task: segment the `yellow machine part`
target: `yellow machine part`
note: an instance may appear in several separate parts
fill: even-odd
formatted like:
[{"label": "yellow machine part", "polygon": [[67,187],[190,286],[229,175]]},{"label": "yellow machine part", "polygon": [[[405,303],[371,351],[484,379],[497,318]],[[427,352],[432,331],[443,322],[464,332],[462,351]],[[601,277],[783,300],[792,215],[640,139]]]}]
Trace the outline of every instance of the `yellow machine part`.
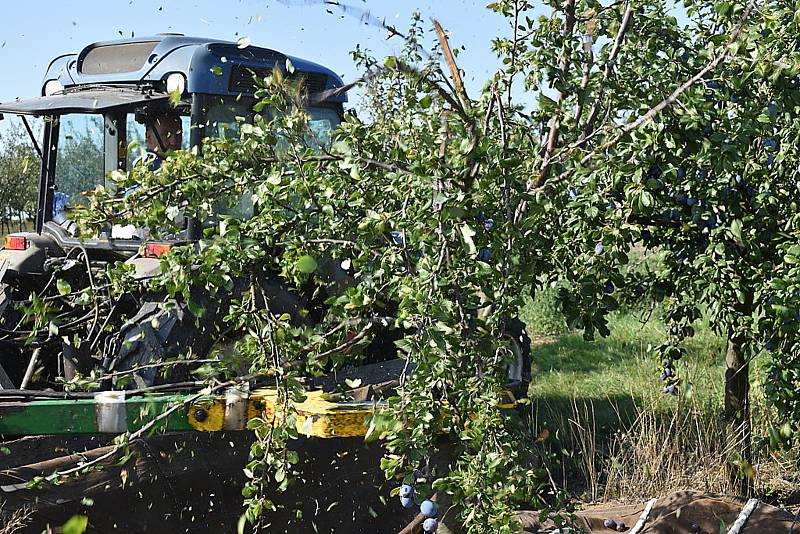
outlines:
[{"label": "yellow machine part", "polygon": [[[378,402],[333,402],[326,400],[324,391],[309,391],[304,401],[294,406],[297,414],[296,428],[298,433],[310,437],[325,438],[365,436],[367,431],[366,420],[385,404]],[[242,430],[248,421],[259,417],[270,422],[280,410],[276,410],[277,394],[274,389],[265,388],[253,391],[248,398],[243,398],[242,402],[247,402],[245,418],[241,420],[241,424],[235,428],[225,427],[226,409],[226,398],[210,398],[197,401],[189,407],[187,417],[191,426],[199,431]],[[518,404],[511,392],[505,392],[498,405],[499,409],[514,409]]]},{"label": "yellow machine part", "polygon": [[[312,391],[307,393],[307,400],[295,405],[297,420],[296,426],[298,432],[309,437],[328,438],[365,436],[367,429],[365,422],[368,417],[373,414],[375,409],[380,409],[380,403],[362,402],[331,402],[324,399],[324,391]],[[207,399],[193,403],[188,410],[189,424],[198,431],[220,431],[224,429],[226,402],[224,398]],[[247,420],[259,418],[270,421],[276,412],[277,395],[274,389],[260,389],[251,393],[247,401]]]}]

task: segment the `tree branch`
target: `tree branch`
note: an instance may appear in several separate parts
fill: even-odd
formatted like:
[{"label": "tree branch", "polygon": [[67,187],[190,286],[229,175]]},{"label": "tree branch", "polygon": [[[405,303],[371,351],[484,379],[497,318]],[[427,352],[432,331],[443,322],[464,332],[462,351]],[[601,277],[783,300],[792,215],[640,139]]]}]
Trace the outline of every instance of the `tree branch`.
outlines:
[{"label": "tree branch", "polygon": [[[661,112],[677,103],[680,96],[700,80],[707,74],[715,69],[729,57],[733,46],[742,34],[746,23],[759,0],[750,0],[728,42],[724,51],[688,80],[680,85],[668,96],[634,121],[618,128],[618,134],[605,143],[594,148],[580,160],[579,165],[584,166],[599,152],[604,152],[615,145],[628,134],[651,121]],[[547,185],[558,183],[569,177],[574,171],[570,169],[563,172],[555,178],[548,182],[546,178],[534,187],[528,189],[527,193],[532,194],[543,189]],[[519,222],[527,211],[527,201],[523,200],[518,206],[514,219],[515,223]],[[558,156],[567,155],[563,150]],[[569,151],[576,149],[577,145]]]},{"label": "tree branch", "polygon": [[[547,138],[543,162],[539,177],[536,183],[537,187],[541,185],[548,177],[550,170],[550,162],[551,158],[559,139],[560,133],[561,121],[559,115],[561,106],[566,96],[565,91],[561,90],[558,95],[555,114],[551,120],[550,128]],[[561,73],[562,80],[566,80],[566,76],[570,65],[569,50],[568,44],[573,35],[575,23],[575,0],[567,0],[565,8],[565,17],[563,35],[563,44],[562,55],[559,62],[559,69]]]},{"label": "tree branch", "polygon": [[605,65],[599,92],[588,117],[586,126],[584,130],[584,139],[590,137],[593,131],[600,105],[605,92],[605,84],[609,79],[625,36],[629,28],[633,12],[632,2],[628,2],[618,31],[611,51]]}]

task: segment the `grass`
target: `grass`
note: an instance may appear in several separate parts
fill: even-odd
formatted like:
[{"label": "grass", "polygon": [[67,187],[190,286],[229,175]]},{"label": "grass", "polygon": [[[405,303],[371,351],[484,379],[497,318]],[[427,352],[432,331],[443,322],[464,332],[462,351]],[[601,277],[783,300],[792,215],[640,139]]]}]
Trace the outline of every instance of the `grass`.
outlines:
[{"label": "grass", "polygon": [[[726,426],[721,417],[724,377],[725,340],[715,335],[707,323],[695,324],[696,335],[683,343],[688,352],[675,368],[682,383],[679,396],[663,395],[659,363],[650,348],[665,341],[667,326],[653,317],[643,321],[641,314],[628,311],[615,314],[610,318],[611,335],[607,338],[586,342],[579,333],[543,336],[529,323],[529,330],[534,340],[530,419],[532,440],[546,436],[541,461],[551,469],[559,485],[586,501],[609,500],[635,500],[687,489],[727,493],[736,492],[730,477],[730,464],[738,448],[728,440]],[[796,453],[771,451],[761,445],[772,414],[764,404],[760,379],[768,356],[762,354],[755,359],[752,371],[752,402],[755,450],[754,461],[756,490],[761,495],[778,495],[777,500],[791,497],[800,480]],[[533,301],[522,317],[548,317],[554,308],[547,303]]]},{"label": "grass", "polygon": [[[580,334],[570,333],[554,338],[538,339],[532,353],[533,363],[533,377],[530,389],[530,398],[539,403],[540,422],[561,422],[563,414],[571,411],[565,409],[577,398],[593,404],[600,430],[612,430],[618,426],[620,418],[631,419],[633,405],[651,404],[666,410],[675,403],[674,397],[663,395],[659,363],[649,348],[665,341],[666,325],[654,319],[644,322],[634,313],[618,313],[610,318],[611,337],[590,342],[585,341]],[[722,406],[725,342],[715,335],[705,323],[697,326],[695,336],[686,342],[687,354],[677,365],[677,374],[682,380],[682,388],[710,410]]]}]

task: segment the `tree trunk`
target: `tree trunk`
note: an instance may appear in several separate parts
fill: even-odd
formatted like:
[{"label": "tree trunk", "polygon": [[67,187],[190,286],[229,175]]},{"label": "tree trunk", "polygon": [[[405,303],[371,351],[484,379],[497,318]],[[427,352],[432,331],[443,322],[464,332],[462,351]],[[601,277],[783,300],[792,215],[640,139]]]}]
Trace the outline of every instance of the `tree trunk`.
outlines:
[{"label": "tree trunk", "polygon": [[741,494],[748,496],[753,493],[753,480],[751,476],[752,454],[751,443],[752,433],[749,404],[749,365],[745,349],[745,340],[732,334],[728,340],[726,358],[724,408],[724,415],[729,424],[729,441],[732,445],[732,450],[738,452],[744,465],[740,466],[732,465],[731,478]]}]

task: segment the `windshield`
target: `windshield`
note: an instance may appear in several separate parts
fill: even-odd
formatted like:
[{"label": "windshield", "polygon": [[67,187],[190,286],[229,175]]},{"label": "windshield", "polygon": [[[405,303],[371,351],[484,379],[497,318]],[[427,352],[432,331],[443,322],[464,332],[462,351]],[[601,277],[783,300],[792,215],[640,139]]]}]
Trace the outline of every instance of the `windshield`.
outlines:
[{"label": "windshield", "polygon": [[[113,169],[105,169],[106,153],[105,117],[98,114],[69,114],[58,117],[59,129],[54,180],[55,188],[52,217],[58,224],[67,224],[69,207],[88,203],[86,193],[106,184],[106,175]],[[157,170],[164,156],[173,150],[190,148],[190,134],[191,122],[186,105],[180,109],[138,108],[124,114],[125,132],[120,132],[120,156],[129,169],[136,165],[145,164]],[[207,97],[205,137],[239,138],[242,122],[252,123],[254,114],[252,110],[254,100],[219,97]],[[334,108],[321,106],[309,107],[309,132],[306,138],[308,146],[317,150],[328,149],[333,141],[334,133],[340,122],[340,115]],[[252,214],[253,203],[241,201],[250,197],[244,194],[234,208],[230,208],[230,202],[220,202],[220,213]],[[111,137],[116,135],[112,129],[108,132]],[[266,116],[273,111],[265,110]],[[221,207],[228,203],[228,209]]]},{"label": "windshield", "polygon": [[[176,149],[188,150],[190,146],[190,116],[177,114],[163,121],[159,118],[151,118],[143,117],[141,113],[134,113],[127,113],[126,128],[128,147],[126,157],[127,169],[149,159],[147,154],[155,154]],[[148,136],[148,128],[159,132],[158,136],[152,134]],[[150,122],[150,127],[145,123]]]},{"label": "windshield", "polygon": [[54,199],[53,217],[66,210],[68,205],[76,203],[86,204],[86,198],[83,193],[91,190],[104,183],[104,162],[105,140],[103,128],[104,118],[100,115],[73,114],[60,117],[60,123],[56,162],[55,183],[56,191]]},{"label": "windshield", "polygon": [[241,99],[237,100],[226,98],[212,97],[206,113],[206,136],[211,137],[227,139],[239,138],[242,120],[249,123],[252,122],[254,113],[252,109],[254,102],[248,98],[247,100]]},{"label": "windshield", "polygon": [[306,142],[313,148],[319,149],[323,148],[327,149],[331,146],[333,139],[333,134],[340,122],[339,114],[334,109],[326,107],[312,107],[308,109],[309,117],[309,128],[310,132]]},{"label": "windshield", "polygon": [[[221,97],[212,97],[206,113],[206,137],[229,138],[238,138],[240,134],[242,121],[252,123],[254,115],[253,106],[256,102],[251,99],[236,99]],[[306,137],[306,141],[310,147],[317,149],[331,147],[333,134],[340,122],[340,115],[334,108],[319,106],[307,108],[309,116],[309,133]],[[268,118],[275,112],[270,109],[265,109],[264,116]]]}]

